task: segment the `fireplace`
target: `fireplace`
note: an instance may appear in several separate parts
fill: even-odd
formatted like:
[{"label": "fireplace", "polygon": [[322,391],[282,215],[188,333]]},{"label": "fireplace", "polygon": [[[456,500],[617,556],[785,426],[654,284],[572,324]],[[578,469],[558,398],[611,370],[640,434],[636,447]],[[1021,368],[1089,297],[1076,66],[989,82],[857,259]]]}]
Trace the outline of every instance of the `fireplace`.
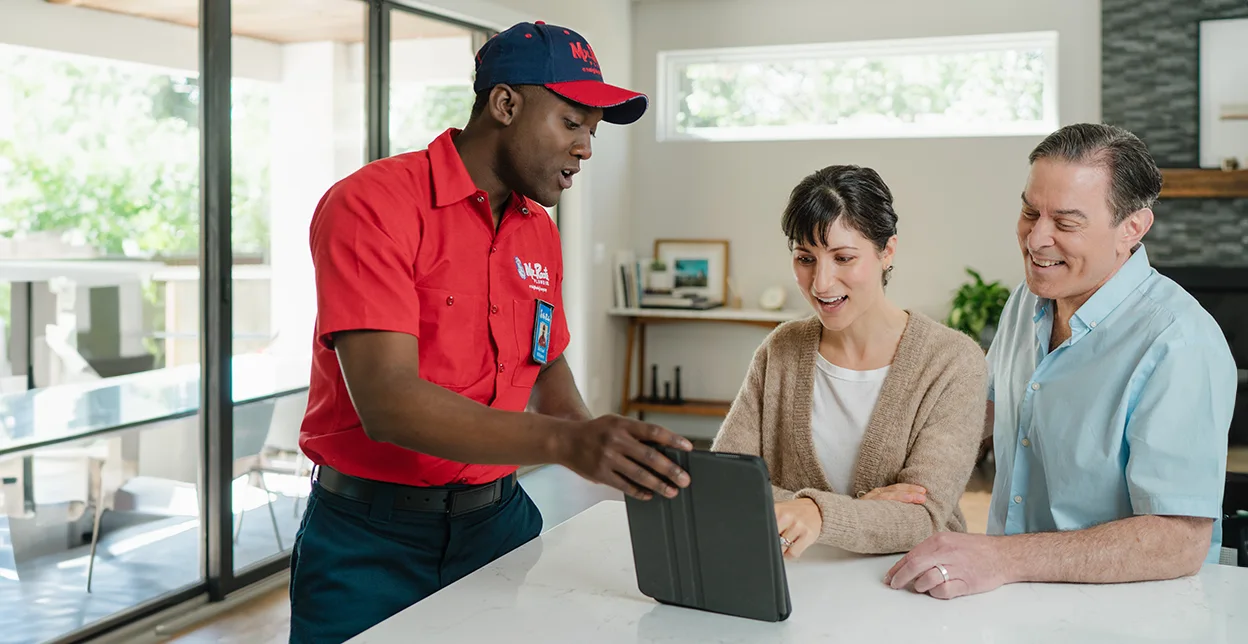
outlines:
[{"label": "fireplace", "polygon": [[[1238,369],[1239,379],[1239,392],[1244,392],[1248,375],[1248,267],[1184,266],[1154,266],[1160,273],[1169,277],[1194,296],[1219,324],[1226,337]],[[1237,395],[1229,439],[1230,445],[1248,445],[1248,397]]]}]

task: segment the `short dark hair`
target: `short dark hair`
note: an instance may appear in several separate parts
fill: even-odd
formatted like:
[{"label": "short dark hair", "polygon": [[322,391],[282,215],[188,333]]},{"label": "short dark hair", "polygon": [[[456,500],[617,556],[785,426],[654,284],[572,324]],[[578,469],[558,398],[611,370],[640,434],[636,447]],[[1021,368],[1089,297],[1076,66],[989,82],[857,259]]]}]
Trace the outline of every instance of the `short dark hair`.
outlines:
[{"label": "short dark hair", "polygon": [[870,240],[879,253],[884,250],[890,238],[896,234],[897,215],[894,209],[892,192],[875,170],[854,165],[832,165],[806,176],[792,191],[782,217],[782,228],[788,239],[790,251],[796,244],[826,246],[827,228],[839,218],[844,217],[846,225]]},{"label": "short dark hair", "polygon": [[487,104],[492,88],[477,92],[470,113],[469,120],[475,120],[484,110]]},{"label": "short dark hair", "polygon": [[1143,141],[1129,131],[1115,125],[1082,123],[1065,126],[1046,137],[1029,155],[1029,162],[1034,164],[1037,159],[1052,158],[1068,162],[1098,166],[1107,170],[1110,179],[1109,206],[1113,216],[1112,222],[1115,227],[1133,212],[1153,206],[1162,188],[1162,174]]}]

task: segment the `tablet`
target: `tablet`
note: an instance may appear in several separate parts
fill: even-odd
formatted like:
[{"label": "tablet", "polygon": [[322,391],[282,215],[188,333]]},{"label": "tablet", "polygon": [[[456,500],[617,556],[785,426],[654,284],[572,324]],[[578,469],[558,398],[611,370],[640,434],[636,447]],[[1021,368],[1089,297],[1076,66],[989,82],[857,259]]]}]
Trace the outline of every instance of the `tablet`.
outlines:
[{"label": "tablet", "polygon": [[765,621],[785,621],[792,611],[768,470],[764,461],[758,456],[700,450],[686,451],[656,445],[667,457],[690,473],[691,483],[671,499],[655,495],[648,502],[625,496],[627,515],[639,591],[661,603]]}]

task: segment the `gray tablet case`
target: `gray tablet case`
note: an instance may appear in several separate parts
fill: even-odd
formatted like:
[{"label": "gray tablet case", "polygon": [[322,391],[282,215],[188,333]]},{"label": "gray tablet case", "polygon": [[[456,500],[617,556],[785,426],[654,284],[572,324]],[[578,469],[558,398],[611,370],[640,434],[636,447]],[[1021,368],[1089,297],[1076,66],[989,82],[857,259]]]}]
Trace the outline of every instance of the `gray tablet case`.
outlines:
[{"label": "gray tablet case", "polygon": [[657,495],[646,502],[626,496],[626,506],[638,586],[642,593],[662,603],[776,623],[787,619],[792,609],[776,522],[769,475],[764,461],[757,456],[696,450],[688,452],[662,447],[658,448],[690,474],[691,484],[671,500]]}]

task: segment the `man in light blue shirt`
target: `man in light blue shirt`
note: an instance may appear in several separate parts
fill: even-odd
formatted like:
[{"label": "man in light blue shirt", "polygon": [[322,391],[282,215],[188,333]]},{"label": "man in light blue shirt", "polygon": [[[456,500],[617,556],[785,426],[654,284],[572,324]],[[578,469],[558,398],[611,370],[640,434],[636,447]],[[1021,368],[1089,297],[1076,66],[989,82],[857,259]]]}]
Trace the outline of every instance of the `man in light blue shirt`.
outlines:
[{"label": "man in light blue shirt", "polygon": [[1237,369],[1221,328],[1193,297],[1151,267],[1141,240],[1153,222],[1152,206],[1161,189],[1161,175],[1142,141],[1118,127],[1083,124],[1064,127],[1034,149],[1017,229],[1027,280],[1009,297],[989,354],[988,418],[992,426],[997,469],[986,536],[944,533],[933,536],[902,558],[887,575],[886,582],[944,599],[986,591],[1019,581],[1105,583],[1167,579],[1196,573],[1204,562],[1218,562],[1228,434],[1237,386]]}]

